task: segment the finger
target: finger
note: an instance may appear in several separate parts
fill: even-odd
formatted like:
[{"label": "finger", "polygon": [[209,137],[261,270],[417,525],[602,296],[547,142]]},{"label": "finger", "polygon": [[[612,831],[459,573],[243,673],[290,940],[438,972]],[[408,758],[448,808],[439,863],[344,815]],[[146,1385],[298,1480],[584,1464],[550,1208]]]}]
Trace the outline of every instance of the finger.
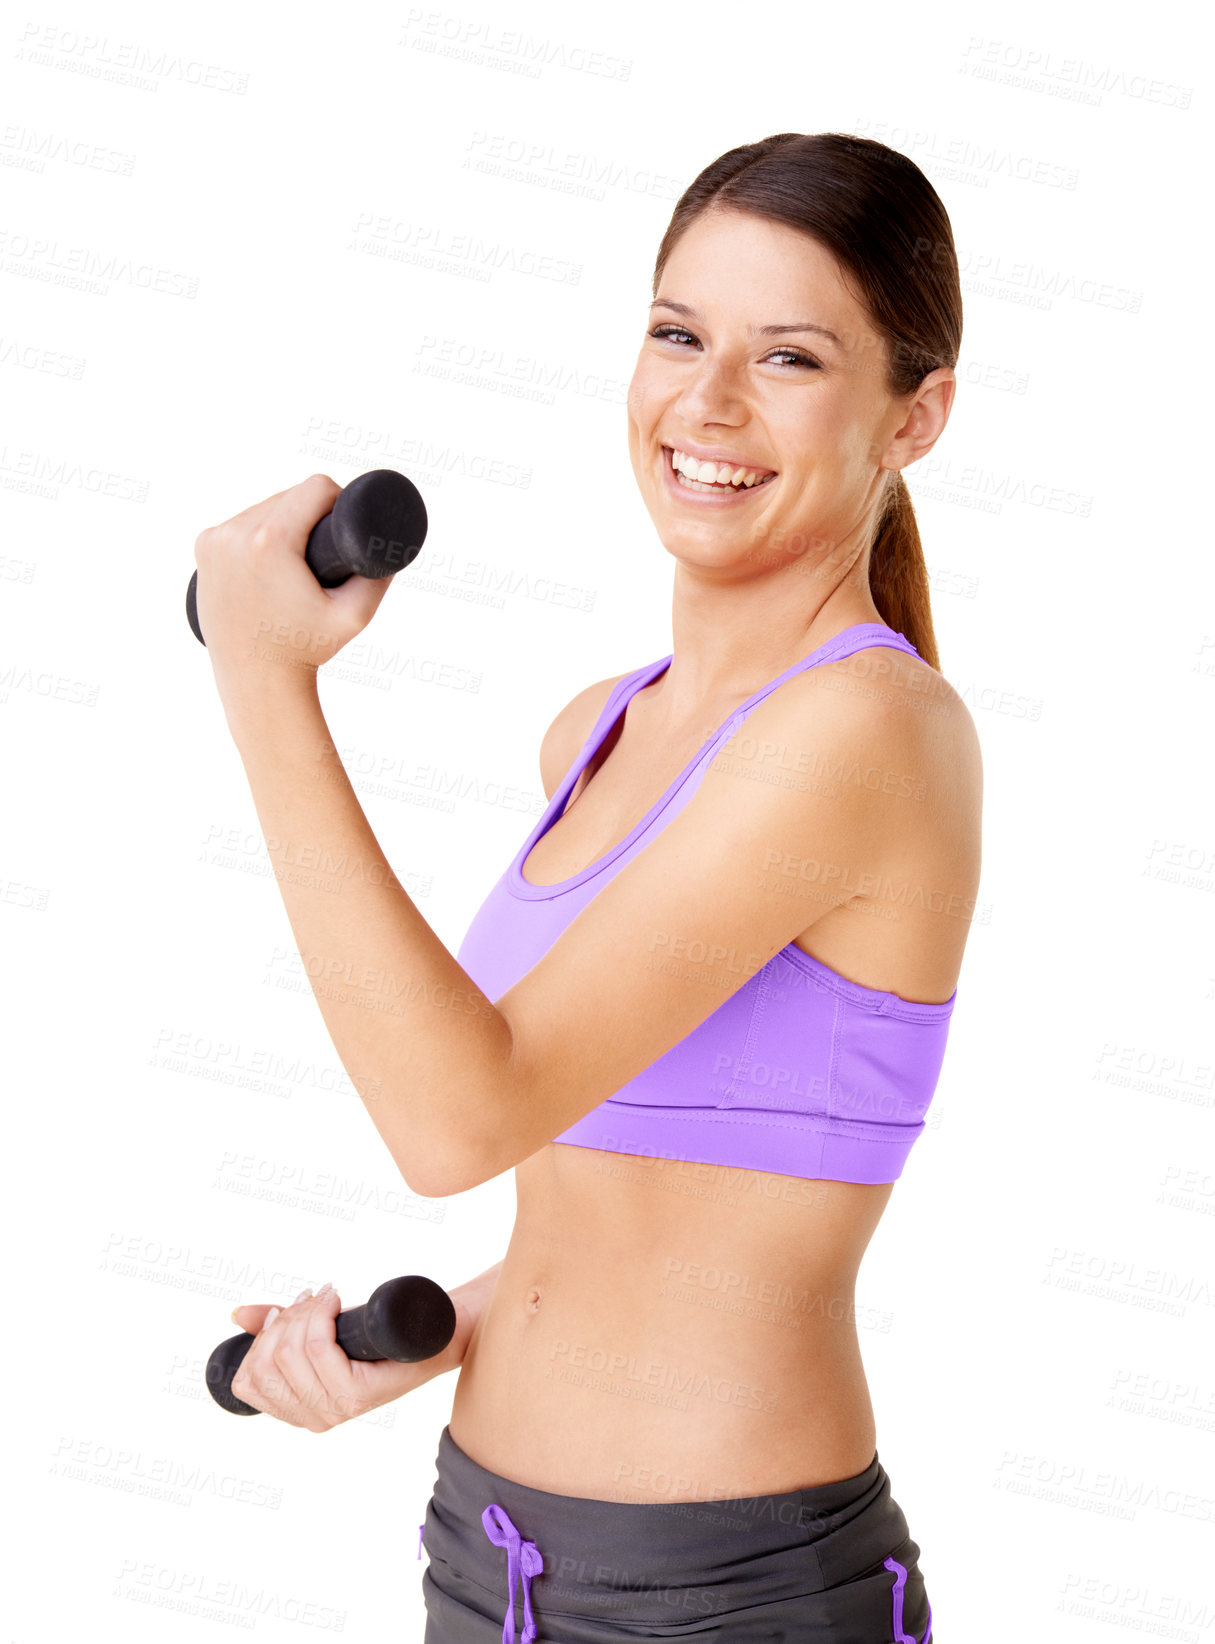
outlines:
[{"label": "finger", "polygon": [[288,493],[291,487],[287,487],[233,515],[225,524],[242,524],[255,525],[261,522]]},{"label": "finger", "polygon": [[260,1346],[267,1331],[276,1321],[280,1313],[279,1307],[265,1308],[265,1317],[258,1327],[251,1344],[238,1365],[231,1379],[230,1390],[235,1397],[264,1413],[273,1413],[261,1390],[255,1383],[255,1373],[259,1372],[260,1356],[266,1350],[264,1345]]},{"label": "finger", "polygon": [[197,550],[198,543],[202,538],[212,532],[218,532],[235,526],[246,525],[253,529],[260,524],[288,492],[284,490],[270,496],[223,521],[200,532],[195,545]]},{"label": "finger", "polygon": [[309,1388],[302,1400],[327,1430],[353,1414],[355,1384],[351,1362],[336,1341],[336,1318],[341,1309],[340,1295],[331,1289],[305,1302],[299,1318],[291,1327],[283,1352],[291,1351],[293,1356],[290,1367],[293,1386]]},{"label": "finger", "polygon": [[256,521],[250,521],[251,532],[260,531],[268,545],[287,544],[303,561],[310,532],[320,519],[331,511],[343,488],[325,474],[315,474],[272,499],[275,506],[266,510]]},{"label": "finger", "polygon": [[[240,528],[243,535],[250,535],[273,518],[281,505],[295,493],[307,490],[311,496],[327,498],[309,520],[303,545],[313,525],[331,509],[342,488],[328,476],[318,474],[265,498],[201,533],[195,544],[210,531],[217,532]],[[298,517],[298,503],[287,516],[289,521],[295,521]]]},{"label": "finger", "polygon": [[[266,1391],[282,1401],[288,1419],[315,1432],[325,1431],[343,1418],[334,1409],[331,1393],[320,1377],[308,1351],[309,1322],[330,1298],[309,1297],[288,1309],[284,1316],[284,1329],[276,1337],[273,1348],[273,1370],[262,1383]],[[334,1366],[339,1374],[349,1375],[349,1362],[334,1341],[333,1348],[337,1356]],[[332,1317],[323,1311],[320,1328],[333,1332]],[[281,1386],[276,1387],[274,1376],[281,1378]]]},{"label": "finger", "polygon": [[367,1401],[360,1395],[360,1385],[355,1366],[336,1340],[336,1318],[341,1309],[340,1297],[335,1290],[315,1298],[307,1314],[304,1348],[318,1380],[326,1391],[329,1412],[335,1421],[344,1420],[361,1413]]},{"label": "finger", "polygon": [[232,1310],[231,1316],[234,1323],[249,1333],[255,1335],[262,1329],[267,1315],[276,1304],[240,1304]]},{"label": "finger", "polygon": [[234,1395],[259,1410],[298,1425],[294,1397],[274,1361],[276,1347],[284,1332],[286,1320],[293,1307],[298,1307],[309,1292],[305,1291],[294,1303],[282,1308],[273,1307],[268,1310],[261,1326],[232,1379],[231,1387]]}]

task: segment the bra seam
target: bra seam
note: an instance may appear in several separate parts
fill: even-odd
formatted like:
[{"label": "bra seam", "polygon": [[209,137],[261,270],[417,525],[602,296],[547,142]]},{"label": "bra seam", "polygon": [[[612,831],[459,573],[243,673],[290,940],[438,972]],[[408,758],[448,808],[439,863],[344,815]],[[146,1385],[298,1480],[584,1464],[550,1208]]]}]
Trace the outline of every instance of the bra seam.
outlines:
[{"label": "bra seam", "polygon": [[[603,1105],[632,1108],[654,1114],[671,1115],[690,1115],[694,1122],[727,1122],[767,1128],[802,1130],[809,1128],[824,1130],[856,1140],[875,1139],[899,1140],[914,1132],[918,1135],[926,1126],[926,1118],[907,1125],[884,1124],[880,1121],[844,1120],[830,1114],[806,1113],[790,1119],[781,1118],[762,1108],[693,1107],[619,1101],[613,1095]],[[574,1129],[581,1120],[566,1128]],[[590,1117],[593,1110],[582,1118]]]},{"label": "bra seam", "polygon": [[731,1078],[723,1099],[724,1104],[731,1104],[739,1094],[739,1082],[748,1080],[755,1046],[762,1020],[766,1013],[771,984],[771,962],[759,968],[753,977],[756,985],[742,1051],[737,1064],[737,1071]]},{"label": "bra seam", "polygon": [[836,1082],[838,1058],[839,1025],[841,1013],[841,998],[838,993],[834,995],[831,1031],[829,1045],[826,1085],[826,1097],[828,1116],[835,1117],[835,1100],[837,1095]]},{"label": "bra seam", "polygon": [[[887,990],[871,989],[839,975],[823,962],[806,953],[791,942],[782,951],[803,974],[813,980],[818,981],[838,998],[869,1014],[876,1014],[913,1022],[928,1022],[948,1018],[953,1011],[957,990],[946,1001],[926,1002],[906,1000]],[[870,1003],[864,994],[877,994],[880,1003]],[[861,990],[859,995],[853,990]]]}]

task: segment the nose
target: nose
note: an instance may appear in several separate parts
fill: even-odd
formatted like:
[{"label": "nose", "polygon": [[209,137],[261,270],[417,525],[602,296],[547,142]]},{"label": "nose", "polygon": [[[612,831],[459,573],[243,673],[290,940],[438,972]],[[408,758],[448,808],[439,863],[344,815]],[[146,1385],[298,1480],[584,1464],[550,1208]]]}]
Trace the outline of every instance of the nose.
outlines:
[{"label": "nose", "polygon": [[675,415],[689,428],[713,424],[738,425],[745,421],[746,414],[736,375],[722,363],[705,360],[697,363],[684,384],[674,404]]}]

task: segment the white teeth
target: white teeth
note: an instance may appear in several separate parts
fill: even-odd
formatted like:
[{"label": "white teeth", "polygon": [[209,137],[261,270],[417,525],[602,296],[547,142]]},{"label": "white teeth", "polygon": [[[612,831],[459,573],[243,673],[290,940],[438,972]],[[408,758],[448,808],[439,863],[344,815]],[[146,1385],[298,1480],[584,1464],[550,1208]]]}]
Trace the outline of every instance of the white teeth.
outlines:
[{"label": "white teeth", "polygon": [[677,450],[672,450],[671,460],[673,468],[689,479],[702,483],[751,487],[770,476],[744,466],[735,467],[727,463],[697,459]]}]

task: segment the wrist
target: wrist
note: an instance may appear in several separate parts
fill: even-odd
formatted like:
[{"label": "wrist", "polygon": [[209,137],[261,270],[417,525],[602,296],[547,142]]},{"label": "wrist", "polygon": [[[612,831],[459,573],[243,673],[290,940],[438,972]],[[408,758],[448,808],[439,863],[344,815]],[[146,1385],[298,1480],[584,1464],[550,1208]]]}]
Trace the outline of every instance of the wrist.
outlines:
[{"label": "wrist", "polygon": [[303,665],[265,665],[232,666],[216,671],[216,683],[230,732],[239,746],[245,739],[255,739],[289,721],[321,713],[317,669]]}]

